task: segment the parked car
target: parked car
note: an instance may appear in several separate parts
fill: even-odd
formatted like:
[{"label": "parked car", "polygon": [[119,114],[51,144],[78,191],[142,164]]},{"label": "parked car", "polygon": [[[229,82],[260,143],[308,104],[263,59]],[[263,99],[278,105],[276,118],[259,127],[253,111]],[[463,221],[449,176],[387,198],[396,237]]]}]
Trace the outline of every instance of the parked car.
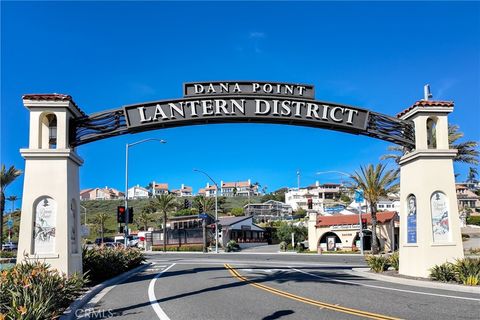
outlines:
[{"label": "parked car", "polygon": [[[130,247],[136,247],[138,246],[139,238],[138,236],[134,235],[128,235],[127,238],[127,246]],[[124,244],[124,236],[115,236],[114,241],[114,242],[118,242]]]},{"label": "parked car", "polygon": [[301,242],[300,243],[299,241],[298,246],[304,250],[308,249],[309,247],[309,241],[307,240]]},{"label": "parked car", "polygon": [[15,243],[11,242],[7,242],[2,245],[2,250],[9,251],[13,251],[18,249],[18,245]]},{"label": "parked car", "polygon": [[101,245],[104,247],[111,248],[119,248],[124,246],[123,243],[119,242],[105,242]]},{"label": "parked car", "polygon": [[114,239],[108,237],[104,237],[102,242],[102,238],[98,238],[95,240],[95,244],[98,245],[100,245],[103,241],[103,243],[108,242],[114,242]]}]

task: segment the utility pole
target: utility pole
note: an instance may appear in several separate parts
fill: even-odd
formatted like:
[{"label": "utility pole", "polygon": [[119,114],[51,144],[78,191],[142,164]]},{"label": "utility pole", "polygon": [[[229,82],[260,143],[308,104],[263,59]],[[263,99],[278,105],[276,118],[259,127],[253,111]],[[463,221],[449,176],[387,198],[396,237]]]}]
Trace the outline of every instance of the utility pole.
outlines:
[{"label": "utility pole", "polygon": [[[216,187],[215,194],[215,253],[218,253],[218,243],[219,239],[218,228],[218,197],[219,187],[215,180],[214,180],[205,172],[197,169],[193,169],[193,171],[198,172],[203,174],[210,179],[215,186]],[[205,227],[204,230],[204,245],[205,249],[203,250],[206,250],[206,236]]]},{"label": "utility pole", "polygon": [[298,168],[296,173],[297,175],[297,187],[299,191],[300,189],[300,171]]}]

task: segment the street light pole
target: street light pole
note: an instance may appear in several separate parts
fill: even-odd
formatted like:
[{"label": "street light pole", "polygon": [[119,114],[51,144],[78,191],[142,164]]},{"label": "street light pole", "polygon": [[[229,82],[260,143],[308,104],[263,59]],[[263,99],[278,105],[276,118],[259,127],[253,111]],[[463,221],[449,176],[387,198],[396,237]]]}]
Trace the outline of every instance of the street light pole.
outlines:
[{"label": "street light pole", "polygon": [[84,224],[86,227],[87,223],[87,211],[86,207],[85,207],[81,205],[79,206],[84,210],[85,220]]},{"label": "street light pole", "polygon": [[216,187],[215,194],[215,253],[218,253],[218,194],[219,188],[217,183],[205,172],[197,169],[193,169],[193,171],[201,173],[208,177]]},{"label": "street light pole", "polygon": [[127,246],[127,237],[129,233],[128,224],[129,219],[128,198],[128,161],[129,147],[139,144],[151,141],[157,141],[163,144],[167,142],[166,141],[162,139],[154,138],[148,138],[150,139],[146,139],[135,142],[130,144],[126,143],[125,160],[125,195],[124,199],[125,211],[125,221],[124,240],[124,244],[126,248]]}]

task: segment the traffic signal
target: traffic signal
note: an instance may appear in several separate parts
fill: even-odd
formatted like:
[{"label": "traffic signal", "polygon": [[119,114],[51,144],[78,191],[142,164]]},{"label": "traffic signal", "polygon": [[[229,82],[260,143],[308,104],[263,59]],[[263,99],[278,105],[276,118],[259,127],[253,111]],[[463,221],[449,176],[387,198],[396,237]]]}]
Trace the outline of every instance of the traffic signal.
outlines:
[{"label": "traffic signal", "polygon": [[187,199],[185,199],[184,202],[184,209],[189,209],[191,206],[190,201]]},{"label": "traffic signal", "polygon": [[361,221],[361,228],[362,230],[366,230],[367,228],[367,220],[366,218],[362,218]]},{"label": "traffic signal", "polygon": [[134,215],[133,211],[133,207],[129,207],[128,223],[131,223],[129,224],[133,223],[133,219]]},{"label": "traffic signal", "polygon": [[307,200],[308,208],[309,209],[313,209],[313,200],[314,199],[310,198]]},{"label": "traffic signal", "polygon": [[125,213],[126,215],[125,207],[123,206],[117,206],[117,223],[125,223]]},{"label": "traffic signal", "polygon": [[203,204],[200,203],[199,206],[199,213],[203,213],[204,211]]},{"label": "traffic signal", "polygon": [[221,233],[222,229],[222,225],[220,224],[218,224],[218,233]]}]

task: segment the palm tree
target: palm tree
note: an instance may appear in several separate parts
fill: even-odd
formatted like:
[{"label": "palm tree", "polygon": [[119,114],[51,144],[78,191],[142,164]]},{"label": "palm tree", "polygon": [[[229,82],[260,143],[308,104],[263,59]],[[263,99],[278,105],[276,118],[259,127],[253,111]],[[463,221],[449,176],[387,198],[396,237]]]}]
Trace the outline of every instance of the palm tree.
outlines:
[{"label": "palm tree", "polygon": [[468,174],[467,179],[466,181],[470,183],[476,183],[478,181],[476,177],[478,176],[478,173],[477,168],[473,167],[470,167],[469,170]]},{"label": "palm tree", "polygon": [[170,194],[163,194],[155,197],[154,203],[157,209],[162,213],[163,213],[163,228],[164,252],[166,252],[167,238],[166,228],[167,216],[168,213],[176,208],[176,203],[174,195]]},{"label": "palm tree", "polygon": [[[215,204],[214,198],[210,197],[200,196],[196,196],[193,201],[194,202],[194,206],[198,208],[200,213],[201,213],[203,207],[203,212],[210,213],[214,210]],[[219,202],[220,205],[220,198],[218,198]]]},{"label": "palm tree", "polygon": [[135,218],[137,225],[142,226],[143,226],[143,230],[146,231],[148,228],[148,224],[153,221],[154,221],[153,213],[157,211],[154,205],[150,202],[142,208],[140,214],[136,215],[136,218]]},{"label": "palm tree", "polygon": [[[464,137],[464,133],[460,132],[458,125],[449,125],[448,130],[448,135],[449,145],[450,149],[456,149],[458,152],[453,160],[458,163],[465,163],[469,164],[478,165],[479,161],[478,159],[480,152],[476,148],[478,147],[478,143],[476,141],[472,141],[458,142],[458,140]],[[400,159],[406,153],[407,149],[402,146],[394,145],[387,148],[388,151],[392,151],[393,153],[386,154],[381,157],[380,160],[392,159],[395,163],[399,164]]]},{"label": "palm tree", "polygon": [[5,204],[5,190],[16,178],[22,174],[22,171],[17,169],[12,165],[7,171],[4,163],[1,168],[0,177],[0,251],[2,251],[3,237],[3,223]]},{"label": "palm tree", "polygon": [[376,234],[377,216],[376,217],[377,209],[377,204],[381,197],[384,197],[391,193],[397,192],[399,187],[398,180],[398,171],[394,170],[390,170],[386,171],[386,164],[378,164],[375,166],[370,163],[367,167],[360,166],[360,172],[355,171],[355,172],[351,177],[353,180],[356,188],[363,190],[364,196],[370,207],[371,214],[372,234],[372,244],[371,242],[372,253],[376,254],[379,250]]},{"label": "palm tree", "polygon": [[6,199],[12,203],[12,208],[11,210],[12,214],[15,209],[14,206],[15,208],[15,201],[19,200],[17,199],[19,198],[15,195],[12,195],[10,196]]},{"label": "palm tree", "polygon": [[104,241],[105,225],[108,218],[109,217],[107,213],[103,212],[99,212],[101,213],[96,214],[93,220],[101,239],[101,243],[105,242]]}]

